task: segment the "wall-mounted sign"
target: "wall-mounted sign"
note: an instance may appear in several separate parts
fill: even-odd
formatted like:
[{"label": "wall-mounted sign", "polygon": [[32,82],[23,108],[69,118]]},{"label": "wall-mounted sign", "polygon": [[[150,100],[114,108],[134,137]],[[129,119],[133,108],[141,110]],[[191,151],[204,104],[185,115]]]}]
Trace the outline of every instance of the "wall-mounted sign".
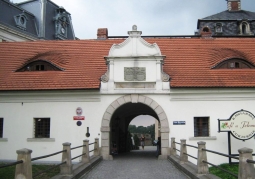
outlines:
[{"label": "wall-mounted sign", "polygon": [[77,121],[76,125],[77,123],[77,126],[81,126],[82,124],[82,122],[81,121]]},{"label": "wall-mounted sign", "polygon": [[146,68],[144,67],[124,67],[124,80],[127,81],[145,81],[146,79]]},{"label": "wall-mounted sign", "polygon": [[85,120],[85,116],[73,116],[73,120]]},{"label": "wall-mounted sign", "polygon": [[251,138],[255,135],[255,117],[251,112],[243,110],[241,110],[232,114],[231,117],[227,120],[222,120],[218,119],[218,124],[219,132],[231,132],[232,135],[236,138],[242,140],[247,140]]},{"label": "wall-mounted sign", "polygon": [[79,116],[83,115],[82,114],[82,109],[83,108],[79,107],[76,109],[76,114]]},{"label": "wall-mounted sign", "polygon": [[173,125],[185,125],[186,123],[186,121],[173,121]]}]

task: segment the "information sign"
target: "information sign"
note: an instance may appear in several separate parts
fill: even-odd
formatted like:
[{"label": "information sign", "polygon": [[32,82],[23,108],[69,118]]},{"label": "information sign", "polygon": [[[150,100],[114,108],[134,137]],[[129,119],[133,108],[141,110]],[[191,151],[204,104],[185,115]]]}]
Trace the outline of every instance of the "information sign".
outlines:
[{"label": "information sign", "polygon": [[232,114],[230,118],[227,120],[218,120],[218,124],[219,132],[231,132],[232,135],[236,138],[242,140],[247,140],[253,137],[255,133],[255,117],[251,112],[243,110],[241,110]]}]

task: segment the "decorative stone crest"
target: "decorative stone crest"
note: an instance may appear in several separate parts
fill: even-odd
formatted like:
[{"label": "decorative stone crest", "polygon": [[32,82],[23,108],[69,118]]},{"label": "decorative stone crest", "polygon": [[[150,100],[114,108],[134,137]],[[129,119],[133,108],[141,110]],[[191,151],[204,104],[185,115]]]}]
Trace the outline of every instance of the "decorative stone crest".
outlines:
[{"label": "decorative stone crest", "polygon": [[164,72],[161,72],[161,78],[163,82],[169,82],[170,78],[170,76]]},{"label": "decorative stone crest", "polygon": [[145,81],[146,79],[146,68],[144,67],[124,67],[124,77],[125,81]]},{"label": "decorative stone crest", "polygon": [[100,79],[103,83],[107,83],[109,80],[109,72],[108,71],[103,75],[102,75]]}]

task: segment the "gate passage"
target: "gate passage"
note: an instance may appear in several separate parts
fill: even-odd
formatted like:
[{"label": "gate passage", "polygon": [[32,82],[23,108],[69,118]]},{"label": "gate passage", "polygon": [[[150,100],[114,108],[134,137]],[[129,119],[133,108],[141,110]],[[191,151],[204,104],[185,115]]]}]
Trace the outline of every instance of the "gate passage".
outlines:
[{"label": "gate passage", "polygon": [[153,179],[157,178],[180,179],[188,179],[188,177],[177,169],[174,165],[167,160],[158,160],[156,156],[156,152],[157,150],[156,146],[145,146],[143,150],[132,150],[131,152],[114,155],[114,159],[112,161],[106,160],[101,161],[99,164],[90,171],[81,177],[81,179],[121,179],[119,178],[126,179]]}]

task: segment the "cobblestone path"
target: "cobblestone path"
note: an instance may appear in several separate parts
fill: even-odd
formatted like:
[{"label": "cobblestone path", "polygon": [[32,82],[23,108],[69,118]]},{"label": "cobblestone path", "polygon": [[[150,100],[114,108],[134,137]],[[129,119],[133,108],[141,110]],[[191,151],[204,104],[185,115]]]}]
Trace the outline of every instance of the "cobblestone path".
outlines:
[{"label": "cobblestone path", "polygon": [[155,157],[156,151],[156,147],[152,146],[145,146],[145,150],[136,150],[129,153],[119,154],[120,155],[115,155],[113,161],[102,161],[90,171],[81,177],[80,179],[189,179],[186,175],[181,172],[167,160],[157,160],[156,155]]}]

